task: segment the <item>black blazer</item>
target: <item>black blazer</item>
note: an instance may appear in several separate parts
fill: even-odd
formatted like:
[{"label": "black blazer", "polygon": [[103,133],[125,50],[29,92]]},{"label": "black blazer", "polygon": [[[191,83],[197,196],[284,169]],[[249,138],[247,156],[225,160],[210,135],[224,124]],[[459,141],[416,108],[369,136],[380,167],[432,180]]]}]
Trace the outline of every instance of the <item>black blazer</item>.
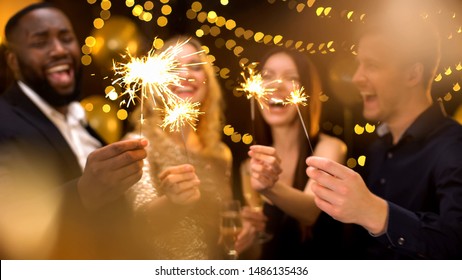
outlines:
[{"label": "black blazer", "polygon": [[[56,127],[22,91],[16,83],[0,96],[0,181],[1,192],[10,189],[7,204],[34,199],[39,195],[56,194],[61,197],[61,201],[58,237],[55,247],[47,258],[56,259],[95,259],[132,258],[127,252],[120,248],[119,244],[127,244],[129,240],[127,227],[129,220],[128,210],[125,205],[115,203],[97,212],[88,212],[81,203],[77,188],[77,180],[82,174],[78,161],[69,145]],[[88,127],[90,133],[101,141],[101,139]]]},{"label": "black blazer", "polygon": [[76,157],[65,139],[56,127],[40,110],[20,89],[16,82],[4,94],[0,96],[0,145],[7,145],[11,152],[19,153],[33,162],[39,161],[43,164],[54,169],[60,184],[76,178],[81,175],[81,170]]}]

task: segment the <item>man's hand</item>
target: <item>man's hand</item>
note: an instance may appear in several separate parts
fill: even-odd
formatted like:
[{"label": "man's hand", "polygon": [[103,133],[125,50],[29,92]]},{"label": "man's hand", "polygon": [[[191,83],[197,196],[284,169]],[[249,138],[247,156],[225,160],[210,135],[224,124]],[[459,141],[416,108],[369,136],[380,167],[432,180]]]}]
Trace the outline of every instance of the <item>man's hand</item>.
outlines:
[{"label": "man's hand", "polygon": [[82,201],[85,207],[89,209],[96,209],[119,198],[123,193],[141,178],[142,174],[143,160],[147,155],[145,148],[148,143],[146,139],[138,139],[134,140],[128,140],[116,142],[103,147],[94,151],[89,155],[82,175],[78,182],[78,190]]},{"label": "man's hand", "polygon": [[388,205],[386,201],[371,193],[360,175],[349,168],[345,166],[325,158],[317,157],[309,157],[306,161],[308,167],[306,171],[307,175],[315,182],[311,187],[315,197],[315,204],[322,210],[327,213],[335,219],[345,223],[354,223],[362,226],[375,235],[385,231],[388,212]]}]

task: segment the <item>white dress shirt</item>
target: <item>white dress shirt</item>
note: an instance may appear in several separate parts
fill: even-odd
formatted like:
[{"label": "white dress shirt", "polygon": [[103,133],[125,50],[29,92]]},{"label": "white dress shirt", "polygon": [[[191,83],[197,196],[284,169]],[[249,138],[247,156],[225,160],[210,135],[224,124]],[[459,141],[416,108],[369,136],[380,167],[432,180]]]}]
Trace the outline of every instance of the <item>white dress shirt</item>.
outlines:
[{"label": "white dress shirt", "polygon": [[87,121],[85,117],[85,111],[78,101],[74,101],[69,104],[67,115],[64,115],[56,110],[48,104],[35,92],[32,89],[22,82],[18,80],[18,84],[23,91],[31,100],[48,118],[59,130],[69,145],[76,156],[83,171],[88,155],[93,151],[101,146],[100,142],[92,136],[89,133],[85,128]]}]

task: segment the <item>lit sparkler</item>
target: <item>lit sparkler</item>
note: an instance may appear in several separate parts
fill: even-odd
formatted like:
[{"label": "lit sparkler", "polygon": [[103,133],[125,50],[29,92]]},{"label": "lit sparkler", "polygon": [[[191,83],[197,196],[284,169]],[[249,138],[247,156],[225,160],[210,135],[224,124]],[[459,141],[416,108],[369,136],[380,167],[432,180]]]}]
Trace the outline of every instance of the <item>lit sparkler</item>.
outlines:
[{"label": "lit sparkler", "polygon": [[123,90],[121,96],[128,95],[127,107],[135,103],[135,99],[139,99],[141,103],[141,118],[140,135],[141,133],[141,127],[144,121],[143,112],[143,106],[144,100],[151,96],[154,104],[156,107],[156,95],[161,99],[164,104],[168,103],[167,99],[176,98],[169,88],[171,86],[181,86],[180,81],[185,79],[179,75],[188,69],[178,61],[178,56],[184,46],[188,41],[187,39],[185,42],[172,46],[161,52],[157,53],[153,47],[146,56],[138,58],[131,56],[127,51],[128,63],[114,63],[113,67],[116,76],[121,76],[114,80],[112,84],[119,84]]},{"label": "lit sparkler", "polygon": [[238,88],[237,90],[245,92],[248,99],[255,99],[259,104],[261,108],[266,107],[266,101],[268,101],[268,96],[273,94],[272,93],[275,89],[271,88],[267,88],[268,84],[265,85],[264,81],[260,73],[259,73],[254,69],[250,67],[246,67],[247,71],[247,75],[244,70],[241,74],[245,82],[240,83],[241,88]]},{"label": "lit sparkler", "polygon": [[308,96],[305,94],[303,85],[302,87],[300,87],[296,86],[294,82],[294,84],[293,89],[290,94],[286,99],[285,103],[288,104],[292,104],[296,105],[301,104],[299,105],[306,106],[307,104]]},{"label": "lit sparkler", "polygon": [[236,90],[245,92],[247,99],[250,99],[250,105],[252,129],[252,135],[255,135],[255,100],[257,101],[262,109],[267,107],[267,103],[269,99],[268,96],[273,94],[271,93],[276,90],[273,88],[266,87],[273,82],[265,83],[261,74],[257,72],[254,68],[249,67],[245,67],[244,70],[247,69],[247,75],[245,71],[241,72],[241,75],[245,82],[240,83],[240,87]]},{"label": "lit sparkler", "polygon": [[284,104],[291,104],[295,105],[302,125],[304,130],[305,135],[306,135],[311,152],[313,155],[313,149],[308,132],[307,131],[303,117],[299,108],[299,104],[303,106],[307,105],[308,96],[305,94],[303,85],[301,88],[293,83],[293,89],[288,97],[285,99]]},{"label": "lit sparkler", "polygon": [[187,123],[195,132],[196,128],[195,126],[197,122],[200,115],[205,113],[199,111],[200,103],[196,102],[192,103],[189,98],[184,100],[180,98],[175,96],[176,98],[170,100],[168,104],[165,104],[165,108],[162,109],[158,108],[155,109],[160,110],[163,117],[163,121],[159,126],[164,130],[168,128],[170,132],[181,132],[184,147],[188,163],[190,161],[183,128]]},{"label": "lit sparkler", "polygon": [[192,103],[189,98],[184,100],[178,97],[174,102],[170,102],[164,109],[160,109],[164,117],[163,121],[160,125],[164,130],[168,128],[170,132],[179,132],[184,125],[187,124],[194,130],[196,130],[195,125],[197,123],[199,115],[204,114],[204,113],[199,111],[200,103],[196,102]]}]

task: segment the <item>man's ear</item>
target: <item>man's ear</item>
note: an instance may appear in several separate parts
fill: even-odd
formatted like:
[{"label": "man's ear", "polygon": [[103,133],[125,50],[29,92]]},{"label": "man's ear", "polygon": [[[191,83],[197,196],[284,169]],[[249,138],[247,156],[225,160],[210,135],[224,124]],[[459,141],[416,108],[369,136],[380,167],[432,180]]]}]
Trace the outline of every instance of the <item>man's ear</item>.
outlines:
[{"label": "man's ear", "polygon": [[422,83],[423,79],[423,77],[424,67],[422,63],[418,62],[419,63],[414,63],[409,66],[407,72],[406,79],[406,81],[410,86],[414,86],[420,83]]},{"label": "man's ear", "polygon": [[15,78],[18,79],[20,74],[18,59],[16,54],[10,50],[6,50],[6,55],[5,53],[6,58],[6,62],[9,67],[13,73]]}]

